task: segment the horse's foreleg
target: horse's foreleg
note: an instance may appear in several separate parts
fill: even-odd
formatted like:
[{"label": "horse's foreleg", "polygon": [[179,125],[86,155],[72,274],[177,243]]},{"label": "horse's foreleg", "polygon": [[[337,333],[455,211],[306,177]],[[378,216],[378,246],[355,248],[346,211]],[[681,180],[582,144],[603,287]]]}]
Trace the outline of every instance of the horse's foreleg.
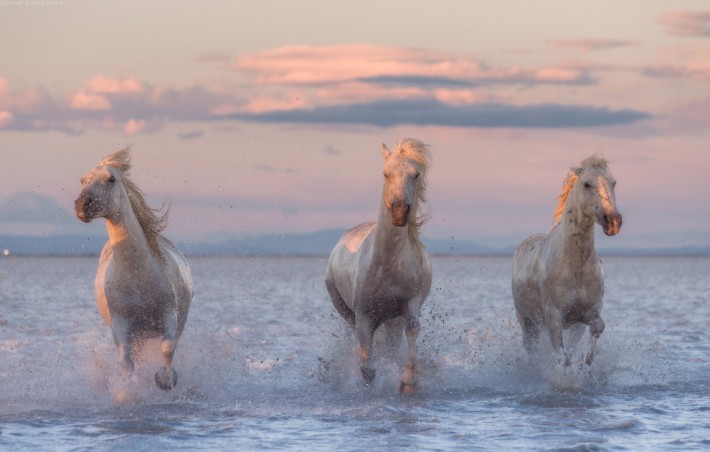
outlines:
[{"label": "horse's foreleg", "polygon": [[166,315],[165,326],[165,332],[161,344],[161,352],[163,356],[163,368],[158,371],[155,375],[155,380],[158,387],[164,390],[169,390],[176,386],[177,382],[177,373],[172,367],[172,361],[176,346],[177,318],[176,311],[172,310]]},{"label": "horse's foreleg", "polygon": [[553,349],[563,361],[565,367],[569,366],[571,362],[564,348],[563,339],[563,325],[561,313],[554,309],[546,309],[544,314],[545,316],[545,321]]},{"label": "horse's foreleg", "polygon": [[519,323],[521,326],[523,343],[524,347],[528,354],[533,354],[534,346],[538,339],[540,331],[540,327],[539,323],[527,318],[525,318],[518,312],[517,314]]},{"label": "horse's foreleg", "polygon": [[400,317],[388,320],[384,324],[386,335],[386,351],[389,356],[397,356],[401,346],[403,334],[405,330],[405,318]]},{"label": "horse's foreleg", "polygon": [[405,326],[405,330],[408,346],[408,357],[404,372],[403,372],[400,385],[400,392],[405,395],[414,395],[418,390],[418,378],[415,365],[416,347],[416,342],[420,328],[420,324],[416,316],[410,313],[406,320]]},{"label": "horse's foreleg", "polygon": [[597,314],[590,321],[586,322],[589,326],[590,336],[590,346],[587,354],[585,358],[586,365],[591,365],[593,361],[596,354],[597,348],[597,340],[603,332],[605,328],[605,324],[602,318]]},{"label": "horse's foreleg", "polygon": [[130,330],[127,320],[118,315],[113,315],[111,327],[114,340],[114,342],[118,350],[122,369],[127,375],[131,375],[134,369],[134,364],[131,357],[130,334]]},{"label": "horse's foreleg", "polygon": [[370,365],[371,350],[374,331],[375,328],[372,326],[372,322],[365,316],[358,316],[356,322],[355,328],[359,346],[359,357],[361,372],[366,383],[371,383],[375,377],[375,370]]}]

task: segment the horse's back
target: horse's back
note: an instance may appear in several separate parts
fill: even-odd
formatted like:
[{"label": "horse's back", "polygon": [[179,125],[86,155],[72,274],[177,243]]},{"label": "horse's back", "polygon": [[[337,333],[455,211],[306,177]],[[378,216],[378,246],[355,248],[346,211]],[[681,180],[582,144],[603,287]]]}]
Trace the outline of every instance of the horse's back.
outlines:
[{"label": "horse's back", "polygon": [[171,275],[174,280],[176,297],[178,322],[178,335],[181,333],[186,321],[194,291],[191,272],[189,265],[183,255],[171,241],[162,235],[159,238],[159,242]]},{"label": "horse's back", "polygon": [[182,288],[184,295],[188,300],[192,298],[194,291],[191,272],[189,265],[183,255],[170,240],[163,236],[159,236],[159,243],[168,263],[172,266],[171,270],[174,274],[177,280],[181,282]]}]

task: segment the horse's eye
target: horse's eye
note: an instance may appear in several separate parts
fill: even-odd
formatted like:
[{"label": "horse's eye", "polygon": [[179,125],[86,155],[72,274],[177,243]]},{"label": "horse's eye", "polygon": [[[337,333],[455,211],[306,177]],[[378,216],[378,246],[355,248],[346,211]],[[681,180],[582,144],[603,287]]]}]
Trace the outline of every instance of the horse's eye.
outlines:
[{"label": "horse's eye", "polygon": [[386,179],[387,178],[390,176],[386,173],[383,173],[383,175]]},{"label": "horse's eye", "polygon": [[421,173],[417,173],[414,177],[416,178],[414,179],[418,179],[420,174]]},{"label": "horse's eye", "polygon": [[109,183],[114,183],[115,181],[115,177],[112,175],[111,175],[108,180]]}]

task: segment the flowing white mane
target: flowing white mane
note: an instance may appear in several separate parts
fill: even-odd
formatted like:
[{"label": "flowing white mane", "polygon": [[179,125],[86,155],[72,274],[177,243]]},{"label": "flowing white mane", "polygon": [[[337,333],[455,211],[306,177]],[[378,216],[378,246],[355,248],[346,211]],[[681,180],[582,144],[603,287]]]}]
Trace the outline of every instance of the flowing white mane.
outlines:
[{"label": "flowing white mane", "polygon": [[[130,146],[127,147],[103,158],[100,163],[101,166],[109,166],[118,169],[123,173],[121,180],[125,188],[134,213],[143,230],[151,250],[158,256],[162,256],[158,240],[158,236],[166,228],[170,209],[164,205],[159,208],[153,208],[149,206],[145,200],[141,190],[130,177],[131,163]],[[165,211],[161,214],[160,213],[165,207]]]}]

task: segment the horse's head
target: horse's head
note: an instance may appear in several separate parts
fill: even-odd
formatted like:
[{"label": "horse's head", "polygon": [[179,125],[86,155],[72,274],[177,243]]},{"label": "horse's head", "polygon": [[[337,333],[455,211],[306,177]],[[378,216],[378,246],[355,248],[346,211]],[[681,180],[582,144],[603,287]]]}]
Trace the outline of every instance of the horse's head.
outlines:
[{"label": "horse's head", "polygon": [[391,222],[394,226],[401,227],[408,226],[410,219],[410,214],[414,211],[416,216],[417,191],[419,190],[417,186],[421,171],[410,159],[401,153],[395,152],[391,152],[383,143],[382,148],[382,154],[385,161],[383,173],[385,178],[383,193],[385,207],[391,214]]},{"label": "horse's head", "polygon": [[75,212],[77,217],[81,220],[87,223],[96,218],[102,217],[106,218],[118,211],[120,205],[122,192],[121,181],[123,175],[122,171],[114,167],[106,165],[101,165],[89,171],[81,178],[82,190],[75,202]]},{"label": "horse's head", "polygon": [[582,161],[582,168],[572,168],[578,179],[574,186],[580,201],[579,205],[584,209],[586,214],[594,218],[602,227],[605,234],[611,236],[618,234],[622,224],[622,216],[617,207],[615,197],[615,189],[616,181],[608,168],[605,160],[595,156]]}]

